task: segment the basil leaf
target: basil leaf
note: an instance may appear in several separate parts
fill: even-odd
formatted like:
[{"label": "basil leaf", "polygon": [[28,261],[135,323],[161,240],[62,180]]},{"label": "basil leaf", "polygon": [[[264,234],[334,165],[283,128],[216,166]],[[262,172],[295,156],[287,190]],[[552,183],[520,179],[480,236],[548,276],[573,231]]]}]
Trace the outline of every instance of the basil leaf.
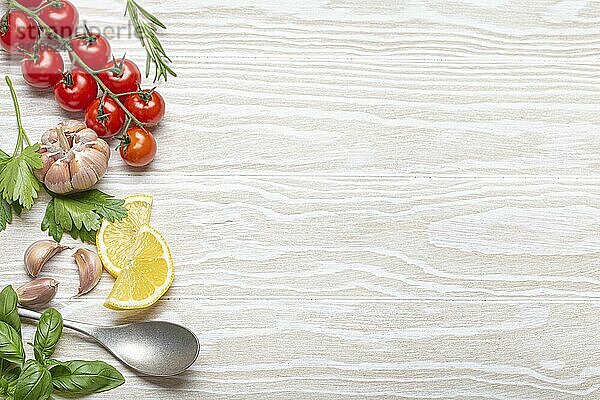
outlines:
[{"label": "basil leaf", "polygon": [[52,382],[55,389],[60,392],[75,394],[82,394],[99,393],[113,389],[123,384],[125,380],[121,373],[107,363],[100,361],[84,361],[75,360],[61,363],[67,369],[52,368],[54,376]]},{"label": "basil leaf", "polygon": [[17,307],[17,295],[12,286],[6,286],[0,293],[0,321],[2,321],[13,327],[20,335],[21,332],[21,322],[18,314]]},{"label": "basil leaf", "polygon": [[15,366],[7,371],[5,371],[2,377],[4,379],[10,384],[11,383],[17,381],[17,380],[21,373],[21,368],[15,365]]},{"label": "basil leaf", "polygon": [[57,310],[50,308],[43,313],[39,321],[35,335],[34,342],[34,353],[37,361],[44,363],[47,358],[51,357],[62,334],[63,326],[63,320],[61,315]]},{"label": "basil leaf", "polygon": [[52,378],[49,371],[43,367],[40,363],[34,360],[29,360],[26,363],[16,383],[14,395],[15,400],[45,400],[49,398],[53,392],[52,383]]},{"label": "basil leaf", "polygon": [[20,365],[24,363],[25,357],[23,346],[20,335],[14,328],[3,321],[0,321],[0,358]]},{"label": "basil leaf", "polygon": [[21,371],[20,367],[16,364],[10,362],[0,358],[0,378],[5,380],[8,383],[14,382],[19,376]]},{"label": "basil leaf", "polygon": [[58,377],[70,375],[71,373],[70,369],[61,363],[57,364],[55,364],[49,368],[49,369],[54,381],[54,378],[58,378]]}]

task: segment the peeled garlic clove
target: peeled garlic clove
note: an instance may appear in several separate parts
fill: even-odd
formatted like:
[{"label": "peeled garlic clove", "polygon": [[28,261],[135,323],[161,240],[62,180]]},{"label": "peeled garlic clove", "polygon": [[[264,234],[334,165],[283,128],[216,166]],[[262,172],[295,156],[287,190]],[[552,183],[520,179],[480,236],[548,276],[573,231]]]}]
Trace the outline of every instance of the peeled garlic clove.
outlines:
[{"label": "peeled garlic clove", "polygon": [[94,252],[90,250],[81,248],[77,250],[73,255],[78,266],[80,278],[80,287],[77,296],[83,295],[89,292],[97,286],[101,278],[103,267],[99,256]]},{"label": "peeled garlic clove", "polygon": [[37,277],[39,273],[45,264],[48,261],[57,254],[69,248],[60,244],[52,240],[40,240],[29,246],[24,255],[24,262],[28,274],[33,277]]},{"label": "peeled garlic clove", "polygon": [[58,290],[59,281],[49,278],[37,278],[19,287],[16,291],[19,304],[24,307],[31,308],[39,308],[44,306],[53,300]]}]

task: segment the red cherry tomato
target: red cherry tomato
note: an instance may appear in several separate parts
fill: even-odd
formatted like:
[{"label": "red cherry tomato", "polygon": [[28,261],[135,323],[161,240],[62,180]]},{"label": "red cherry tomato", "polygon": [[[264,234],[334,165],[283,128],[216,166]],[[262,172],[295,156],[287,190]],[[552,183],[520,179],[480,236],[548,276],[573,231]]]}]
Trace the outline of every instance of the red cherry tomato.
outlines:
[{"label": "red cherry tomato", "polygon": [[67,0],[61,0],[60,3],[54,3],[57,5],[51,5],[41,10],[38,14],[41,20],[47,24],[52,30],[64,38],[68,38],[75,34],[79,19],[79,13],[72,3]]},{"label": "red cherry tomato", "polygon": [[72,70],[63,75],[63,80],[57,83],[54,89],[55,97],[58,104],[64,109],[71,112],[80,111],[84,110],[93,102],[97,95],[98,91],[98,87],[97,83],[91,75],[85,71],[79,68],[73,68]]},{"label": "red cherry tomato", "polygon": [[145,90],[141,92],[143,93],[130,95],[126,99],[124,105],[140,122],[157,125],[161,121],[165,113],[165,102],[162,96],[157,92],[153,90]]},{"label": "red cherry tomato", "polygon": [[[98,76],[101,80],[112,92],[116,94],[136,91],[139,84],[141,84],[141,74],[139,69],[135,63],[129,60],[116,59],[116,67],[121,69],[121,74],[115,74],[109,71],[102,72]],[[115,67],[115,61],[110,61],[104,65],[104,69]]]},{"label": "red cherry tomato", "polygon": [[26,7],[31,9],[35,9],[41,6],[47,0],[16,0],[18,3]]},{"label": "red cherry tomato", "polygon": [[[93,34],[87,33],[71,41],[71,46],[75,54],[89,67],[94,70],[98,70],[102,69],[112,55],[110,42],[102,35],[94,33]],[[69,53],[72,62],[74,62],[71,53]]]},{"label": "red cherry tomato", "polygon": [[106,97],[102,103],[102,98],[98,98],[89,105],[85,114],[85,121],[88,128],[92,129],[102,138],[109,138],[117,134],[124,126],[126,117],[124,112],[120,106],[110,97]]},{"label": "red cherry tomato", "polygon": [[145,129],[140,127],[134,127],[129,129],[128,129],[119,148],[120,155],[127,164],[134,167],[142,167],[148,165],[155,157],[157,150],[157,146],[156,141],[151,133]]},{"label": "red cherry tomato", "polygon": [[5,51],[12,54],[19,54],[19,48],[27,50],[32,49],[35,42],[39,35],[39,30],[34,20],[22,11],[14,10],[4,15],[0,21],[0,44]]},{"label": "red cherry tomato", "polygon": [[24,59],[21,64],[21,71],[26,82],[32,87],[42,89],[48,89],[54,87],[62,78],[62,73],[64,68],[64,64],[61,54],[51,47],[43,45],[37,48],[34,53]]}]

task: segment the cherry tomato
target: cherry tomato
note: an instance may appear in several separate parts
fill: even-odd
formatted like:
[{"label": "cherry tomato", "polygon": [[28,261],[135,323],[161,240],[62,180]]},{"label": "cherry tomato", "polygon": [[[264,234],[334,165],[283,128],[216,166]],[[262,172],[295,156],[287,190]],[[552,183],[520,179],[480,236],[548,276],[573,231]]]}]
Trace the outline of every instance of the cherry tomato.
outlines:
[{"label": "cherry tomato", "polygon": [[85,114],[85,121],[88,128],[92,129],[102,138],[110,138],[119,132],[124,126],[126,117],[125,113],[119,105],[110,97],[106,97],[102,103],[102,98],[98,98],[89,105]]},{"label": "cherry tomato", "polygon": [[21,64],[21,71],[26,82],[32,87],[42,89],[48,89],[54,87],[62,78],[62,74],[64,67],[64,63],[61,55],[56,50],[49,46],[43,45],[35,49],[34,53],[24,59]]},{"label": "cherry tomato", "polygon": [[133,127],[128,129],[122,140],[122,144],[119,148],[120,155],[127,164],[134,167],[142,167],[148,165],[155,157],[157,150],[157,146],[156,141],[151,133],[145,129],[140,127]]},{"label": "cherry tomato", "polygon": [[64,74],[62,81],[58,82],[54,88],[55,98],[58,104],[64,109],[71,112],[80,111],[84,110],[93,102],[97,95],[98,91],[98,85],[94,78],[87,72],[79,68],[73,68],[72,70]]},{"label": "cherry tomato", "polygon": [[[141,74],[139,69],[135,63],[129,60],[116,59],[116,67],[121,69],[121,73],[117,75],[109,71],[102,72],[98,76],[102,81],[112,92],[116,94],[136,91],[139,84],[141,84]],[[110,61],[104,65],[104,69],[115,67],[115,61]]]},{"label": "cherry tomato", "polygon": [[61,2],[56,5],[50,5],[40,11],[38,15],[42,21],[46,23],[51,29],[63,38],[69,38],[74,34],[78,24],[79,18],[79,13],[72,3],[67,0],[61,0]]},{"label": "cherry tomato", "polygon": [[0,21],[0,44],[5,51],[12,54],[17,54],[20,52],[19,48],[26,50],[31,49],[39,35],[39,30],[34,20],[22,11],[14,10],[4,15]]},{"label": "cherry tomato", "polygon": [[157,92],[153,90],[144,90],[142,93],[130,95],[127,97],[124,103],[125,107],[141,122],[156,125],[161,121],[165,113],[165,102],[162,96]]},{"label": "cherry tomato", "polygon": [[[102,69],[112,55],[110,42],[102,35],[89,32],[71,41],[71,46],[75,54],[89,67],[94,70],[98,70]],[[71,53],[69,53],[72,63],[73,59]]]},{"label": "cherry tomato", "polygon": [[16,0],[18,3],[28,8],[33,9],[39,8],[46,0]]}]

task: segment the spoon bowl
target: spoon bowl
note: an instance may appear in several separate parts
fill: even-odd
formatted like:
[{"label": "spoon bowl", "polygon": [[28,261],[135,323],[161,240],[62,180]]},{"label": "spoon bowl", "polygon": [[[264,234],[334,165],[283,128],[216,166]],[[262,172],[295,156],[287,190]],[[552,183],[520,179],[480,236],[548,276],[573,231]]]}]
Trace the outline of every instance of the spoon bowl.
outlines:
[{"label": "spoon bowl", "polygon": [[[120,325],[112,327],[99,326],[64,320],[64,326],[91,337],[123,363],[132,369],[143,375],[162,377],[176,375],[183,372],[193,365],[199,356],[200,344],[196,335],[187,328],[173,323],[161,321],[153,321]],[[19,315],[24,318],[39,320],[41,314],[30,310],[19,308]]]}]

